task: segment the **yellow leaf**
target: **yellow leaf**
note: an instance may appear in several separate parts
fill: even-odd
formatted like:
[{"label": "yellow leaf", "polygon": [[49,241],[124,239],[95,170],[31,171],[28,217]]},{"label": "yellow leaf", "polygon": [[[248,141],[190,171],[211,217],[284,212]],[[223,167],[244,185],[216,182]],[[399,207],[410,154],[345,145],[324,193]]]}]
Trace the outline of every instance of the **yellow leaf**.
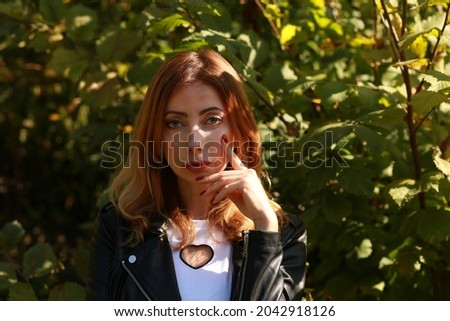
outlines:
[{"label": "yellow leaf", "polygon": [[294,38],[297,32],[301,30],[300,27],[290,24],[288,24],[284,26],[281,31],[280,42],[283,45],[287,43]]},{"label": "yellow leaf", "polygon": [[313,7],[321,9],[325,7],[325,1],[323,0],[310,0],[311,4]]},{"label": "yellow leaf", "polygon": [[353,47],[365,47],[363,46],[369,47],[374,45],[375,43],[375,42],[374,38],[360,37],[356,37],[350,41],[350,46]]},{"label": "yellow leaf", "polygon": [[421,36],[422,37],[417,37],[411,46],[411,50],[420,58],[424,58],[426,55],[427,51],[428,43],[425,38]]}]

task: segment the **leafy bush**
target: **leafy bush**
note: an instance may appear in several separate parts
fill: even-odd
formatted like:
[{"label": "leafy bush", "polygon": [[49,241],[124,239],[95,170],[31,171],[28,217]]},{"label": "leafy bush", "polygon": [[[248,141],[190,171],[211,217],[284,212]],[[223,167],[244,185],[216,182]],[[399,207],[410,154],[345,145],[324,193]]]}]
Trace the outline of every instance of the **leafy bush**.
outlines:
[{"label": "leafy bush", "polygon": [[[63,258],[58,258],[53,247],[49,244],[45,242],[38,242],[26,248],[22,246],[25,233],[23,228],[19,222],[15,221],[6,224],[0,232],[0,253],[6,261],[0,263],[0,298],[3,300],[27,300],[25,301],[49,299],[50,300],[85,300],[85,291],[83,286],[79,282],[67,281],[60,277],[65,268],[65,264]],[[78,255],[79,260],[83,255]]]},{"label": "leafy bush", "polygon": [[[0,266],[11,281],[17,279],[24,292],[30,294],[30,286],[38,299],[54,298],[47,293],[60,281],[83,285],[83,272],[65,275],[52,247],[65,247],[68,261],[75,259],[87,248],[92,222],[113,168],[122,164],[107,162],[102,151],[108,142],[117,141],[124,145],[148,82],[163,60],[177,51],[207,47],[217,48],[236,66],[245,81],[264,140],[265,166],[272,179],[272,194],[287,210],[301,214],[307,224],[309,235],[308,290],[312,299],[383,300],[413,300],[450,299],[449,272],[450,250],[450,182],[449,27],[449,0],[387,0],[327,1],[323,0],[239,1],[168,0],[151,2],[140,0],[92,1],[23,0],[1,2],[0,7],[0,134],[8,139],[1,145],[0,188],[2,223],[18,220],[29,230],[39,229],[48,241],[16,246],[12,257],[8,247],[2,249],[9,259]],[[35,260],[40,274],[19,259],[31,251],[26,262]],[[16,286],[7,286],[2,276],[3,294],[9,288],[10,298],[20,298],[11,292]],[[3,229],[20,231],[18,223],[10,223]],[[36,252],[47,257],[45,263],[33,258]]]}]

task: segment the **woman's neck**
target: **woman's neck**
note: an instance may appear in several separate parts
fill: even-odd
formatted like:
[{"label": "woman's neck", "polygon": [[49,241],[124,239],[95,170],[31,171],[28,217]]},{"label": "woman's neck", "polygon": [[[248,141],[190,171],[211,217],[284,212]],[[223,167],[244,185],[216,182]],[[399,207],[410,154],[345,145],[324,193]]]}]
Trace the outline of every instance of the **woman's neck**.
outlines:
[{"label": "woman's neck", "polygon": [[210,207],[207,200],[199,194],[207,187],[200,184],[195,184],[187,182],[182,180],[178,180],[178,192],[184,208],[189,216],[193,219],[205,219],[207,218]]}]

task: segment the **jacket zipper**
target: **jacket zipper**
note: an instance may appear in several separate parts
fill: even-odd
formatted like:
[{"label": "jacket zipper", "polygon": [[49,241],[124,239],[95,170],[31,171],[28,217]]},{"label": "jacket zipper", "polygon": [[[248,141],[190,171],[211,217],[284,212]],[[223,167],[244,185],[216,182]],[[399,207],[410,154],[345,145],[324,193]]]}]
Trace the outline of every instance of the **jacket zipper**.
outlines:
[{"label": "jacket zipper", "polygon": [[123,267],[127,272],[130,276],[136,285],[142,293],[146,298],[148,301],[152,301],[149,296],[144,289],[137,279],[131,271],[126,265],[125,260],[122,260],[121,263]]},{"label": "jacket zipper", "polygon": [[241,271],[241,280],[239,298],[240,302],[242,299],[244,286],[245,282],[245,278],[247,266],[248,250],[249,237],[249,233],[248,231],[244,231],[242,232],[243,238],[243,261]]}]

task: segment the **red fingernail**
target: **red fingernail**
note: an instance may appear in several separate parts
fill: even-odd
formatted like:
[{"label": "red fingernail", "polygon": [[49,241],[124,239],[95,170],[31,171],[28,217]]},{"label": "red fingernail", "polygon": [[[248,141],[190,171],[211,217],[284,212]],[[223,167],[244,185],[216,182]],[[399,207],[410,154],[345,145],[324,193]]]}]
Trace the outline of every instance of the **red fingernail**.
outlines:
[{"label": "red fingernail", "polygon": [[203,179],[205,177],[203,176],[199,176],[201,177],[198,177],[197,176],[196,181],[199,181]]},{"label": "red fingernail", "polygon": [[203,195],[206,191],[207,190],[203,190],[200,194],[201,195]]},{"label": "red fingernail", "polygon": [[228,143],[228,139],[225,134],[224,136],[223,134],[222,139],[225,143]]}]

